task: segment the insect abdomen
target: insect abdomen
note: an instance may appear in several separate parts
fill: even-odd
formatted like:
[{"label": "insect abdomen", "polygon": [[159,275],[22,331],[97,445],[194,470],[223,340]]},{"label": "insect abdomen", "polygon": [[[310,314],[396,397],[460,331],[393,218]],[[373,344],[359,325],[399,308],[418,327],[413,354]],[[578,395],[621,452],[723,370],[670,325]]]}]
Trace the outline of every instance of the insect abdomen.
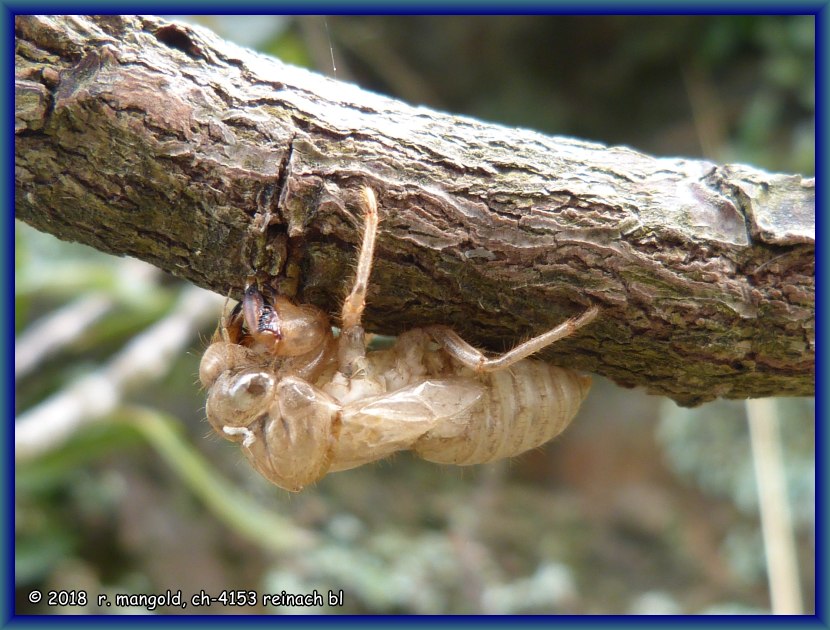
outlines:
[{"label": "insect abdomen", "polygon": [[517,455],[542,445],[564,430],[576,414],[590,387],[591,378],[575,371],[532,360],[524,360],[509,368],[482,375],[487,392],[464,419],[465,429],[454,437],[436,437],[434,432],[427,433],[415,443],[414,449],[419,456],[431,462],[460,465],[479,464]]}]

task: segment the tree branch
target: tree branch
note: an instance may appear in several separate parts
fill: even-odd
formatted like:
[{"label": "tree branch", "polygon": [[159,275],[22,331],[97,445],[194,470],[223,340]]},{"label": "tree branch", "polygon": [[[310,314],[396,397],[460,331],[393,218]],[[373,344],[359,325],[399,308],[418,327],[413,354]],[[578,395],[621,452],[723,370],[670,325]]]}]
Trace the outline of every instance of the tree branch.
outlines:
[{"label": "tree branch", "polygon": [[631,150],[513,129],[416,108],[292,67],[226,43],[204,30],[148,17],[17,16],[16,21],[16,216],[41,230],[115,254],[134,256],[217,292],[238,296],[250,275],[265,283],[299,270],[299,298],[335,312],[345,293],[360,236],[359,187],[365,183],[376,189],[382,220],[367,314],[368,329],[389,334],[436,322],[455,327],[466,339],[501,351],[524,336],[540,333],[595,302],[603,309],[597,322],[555,346],[544,358],[692,404],[712,399],[814,394],[815,332],[814,252],[815,180],[702,161],[654,158]]}]

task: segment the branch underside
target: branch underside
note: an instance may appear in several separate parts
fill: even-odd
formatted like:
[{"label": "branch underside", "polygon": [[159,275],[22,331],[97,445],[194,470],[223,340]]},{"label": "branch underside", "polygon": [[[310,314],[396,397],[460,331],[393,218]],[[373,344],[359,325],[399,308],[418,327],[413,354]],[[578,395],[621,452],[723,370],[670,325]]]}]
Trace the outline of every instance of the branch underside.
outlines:
[{"label": "branch underside", "polygon": [[714,399],[813,394],[815,354],[815,196],[813,179],[769,173],[743,166],[651,157],[634,151],[497,126],[417,108],[303,71],[223,42],[205,30],[148,17],[17,16],[16,21],[16,216],[41,230],[115,254],[136,256],[205,288],[239,297],[248,278],[279,286],[331,312],[337,311],[351,277],[361,230],[359,196],[364,183],[376,191],[381,221],[366,317],[368,329],[387,335],[430,324],[452,325],[465,339],[499,352],[596,304],[602,309],[598,320],[541,356],[553,362],[605,376],[624,386],[640,386],[688,405]]}]

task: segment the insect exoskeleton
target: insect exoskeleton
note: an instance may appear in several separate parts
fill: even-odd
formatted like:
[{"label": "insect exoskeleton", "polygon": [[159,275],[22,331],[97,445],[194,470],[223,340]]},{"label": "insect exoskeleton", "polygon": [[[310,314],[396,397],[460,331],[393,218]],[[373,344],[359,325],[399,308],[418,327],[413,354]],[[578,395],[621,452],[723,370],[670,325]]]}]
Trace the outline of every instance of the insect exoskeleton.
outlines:
[{"label": "insect exoskeleton", "polygon": [[242,301],[222,322],[200,365],[200,380],[208,392],[206,411],[209,422],[221,436],[239,443],[253,466],[266,478],[286,490],[297,491],[331,472],[349,469],[407,449],[432,462],[462,465],[482,463],[516,455],[540,446],[561,432],[576,414],[590,386],[590,378],[575,371],[526,358],[593,321],[599,312],[596,306],[498,357],[488,358],[445,326],[416,328],[400,336],[390,349],[367,353],[361,321],[373,255],[378,216],[374,191],[364,186],[360,199],[365,221],[355,281],[341,312],[341,334],[334,338],[327,315],[311,305],[296,305],[283,295],[267,300],[256,286],[247,287]]},{"label": "insect exoskeleton", "polygon": [[464,465],[484,463],[518,455],[543,445],[561,433],[576,415],[591,386],[591,378],[581,373],[534,360],[523,360],[510,367],[483,375],[485,387],[480,401],[472,407],[460,433],[454,437],[442,437],[436,432],[430,432],[416,442],[414,449],[421,458],[438,463]]}]

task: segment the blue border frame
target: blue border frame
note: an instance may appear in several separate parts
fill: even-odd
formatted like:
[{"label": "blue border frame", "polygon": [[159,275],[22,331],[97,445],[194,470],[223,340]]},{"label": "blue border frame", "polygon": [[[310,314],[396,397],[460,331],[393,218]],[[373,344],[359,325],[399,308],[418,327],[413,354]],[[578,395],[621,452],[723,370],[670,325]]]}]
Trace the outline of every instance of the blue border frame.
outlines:
[{"label": "blue border frame", "polygon": [[[827,522],[827,462],[820,454],[827,454],[827,426],[823,423],[827,417],[827,375],[824,362],[827,356],[827,339],[823,327],[819,324],[827,312],[827,250],[817,245],[816,251],[817,260],[816,277],[817,294],[816,311],[816,424],[815,428],[816,444],[816,486],[815,551],[816,555],[815,606],[816,618],[827,626],[826,573],[828,562],[828,554],[825,537]],[[816,16],[816,165],[816,236],[818,245],[827,237],[827,190],[825,184],[827,180],[827,109],[828,104],[827,91],[827,48],[826,38],[830,30],[830,10],[825,3]]]},{"label": "blue border frame", "polygon": [[[618,14],[811,14],[816,16],[816,134],[818,140],[816,154],[816,181],[817,208],[828,210],[825,186],[826,158],[826,39],[830,25],[828,2],[764,3],[736,0],[726,3],[713,0],[667,4],[660,2],[637,3],[618,1],[519,2],[511,5],[482,3],[471,0],[449,3],[407,0],[392,7],[380,2],[335,3],[316,0],[300,4],[250,0],[229,10],[220,3],[131,3],[118,6],[118,13],[145,13],[157,9],[163,13],[214,12],[233,14],[281,13],[292,14],[426,13],[441,14],[521,14],[546,13],[592,15],[613,13]],[[474,617],[323,617],[279,619],[279,625],[354,624],[385,625],[391,622],[408,625],[434,625],[437,620],[488,625],[511,623],[554,624],[559,627],[605,624],[656,624],[709,625],[716,620],[742,625],[793,624],[828,627],[825,587],[827,549],[823,535],[826,522],[827,490],[826,483],[827,463],[818,453],[826,453],[826,429],[821,421],[816,421],[816,570],[815,616],[780,618],[763,616],[702,618],[689,616],[671,617],[510,617],[506,619]],[[14,441],[13,320],[14,255],[13,216],[3,226],[4,264],[1,287],[6,297],[6,334],[2,340],[5,373],[3,399],[7,413],[4,433],[2,503],[5,509],[0,529],[2,533],[3,586],[0,590],[0,624],[34,626],[58,624],[84,625],[93,624],[157,624],[173,617],[84,616],[80,617],[14,616],[14,524],[8,515],[13,515]],[[14,2],[1,4],[0,22],[7,51],[2,69],[5,84],[10,86],[13,75],[14,43],[14,15],[19,14],[46,13],[112,13],[113,4],[96,1],[76,4],[57,2],[32,3]],[[0,105],[6,125],[5,159],[4,195],[8,208],[14,207],[13,136],[13,98],[7,95]],[[825,375],[826,337],[819,325],[816,331],[817,356],[817,418],[826,418]],[[254,617],[189,615],[176,620],[188,624],[192,620],[213,625],[229,623],[276,623],[272,616]],[[825,313],[826,251],[817,247],[817,322]],[[818,241],[824,240],[827,221],[820,211],[816,217]]]},{"label": "blue border frame", "polygon": [[[14,219],[14,187],[13,94],[10,98],[8,90],[0,105],[4,122],[3,163],[4,177],[2,187],[5,205],[8,209],[9,220],[2,223],[3,253],[2,293],[6,298],[3,313],[6,319],[3,323],[5,332],[1,341],[4,359],[3,366],[4,373],[2,395],[6,421],[2,439],[3,453],[3,478],[0,484],[0,499],[6,515],[14,515],[14,499],[13,495],[14,463],[13,455],[15,410],[14,405],[13,349],[14,329]],[[0,623],[7,624],[12,610],[15,578],[14,573],[14,522],[8,518],[0,518],[0,532],[2,536],[2,552],[3,584],[0,590]],[[10,86],[13,78],[14,40],[13,16],[4,6],[0,16],[0,26],[4,35],[5,61],[2,65],[3,84]]]},{"label": "blue border frame", "polygon": [[336,2],[321,0],[310,0],[306,2],[291,2],[260,0],[248,0],[230,7],[221,2],[176,2],[170,5],[160,2],[133,2],[119,3],[117,12],[113,11],[113,4],[97,0],[88,0],[84,2],[0,2],[5,19],[11,19],[15,14],[86,13],[120,14],[147,13],[155,9],[164,14],[272,14],[326,14],[331,15],[376,14],[392,15],[401,14],[475,15],[560,14],[588,15],[623,14],[633,15],[646,14],[673,15],[714,14],[723,15],[742,14],[785,15],[806,14],[819,16],[829,3],[822,0],[801,0],[793,3],[744,0],[730,0],[724,3],[713,0],[684,0],[675,3],[659,0],[637,2],[625,0],[562,0],[523,0],[513,3],[461,0],[442,2],[438,0],[402,0],[396,3],[375,1]]}]

